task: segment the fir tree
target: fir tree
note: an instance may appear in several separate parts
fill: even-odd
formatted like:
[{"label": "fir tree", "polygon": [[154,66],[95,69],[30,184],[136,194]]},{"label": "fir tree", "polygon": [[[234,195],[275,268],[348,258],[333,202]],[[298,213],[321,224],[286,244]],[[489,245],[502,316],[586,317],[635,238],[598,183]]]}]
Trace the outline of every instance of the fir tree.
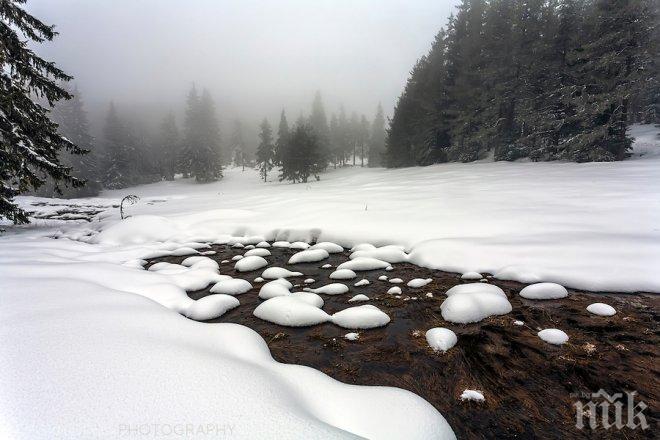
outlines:
[{"label": "fir tree", "polygon": [[290,131],[286,115],[283,109],[280,116],[280,120],[278,128],[278,138],[275,147],[275,154],[274,161],[275,165],[282,166],[283,156],[288,147],[288,144],[290,135]]},{"label": "fir tree", "polygon": [[275,147],[273,138],[272,129],[267,119],[264,119],[260,126],[260,135],[259,133],[260,142],[257,151],[257,163],[260,171],[260,175],[266,183],[268,172],[274,167],[275,151]]},{"label": "fir tree", "polygon": [[128,130],[123,122],[118,115],[114,103],[111,103],[108,110],[103,131],[103,135],[105,156],[105,171],[103,179],[104,186],[111,189],[115,189],[124,188],[134,183],[133,179],[137,174],[138,155],[134,146],[130,140]]},{"label": "fir tree", "polygon": [[327,118],[320,91],[317,91],[312,104],[312,109],[309,121],[313,130],[316,133],[321,153],[326,161],[331,157],[330,144],[330,133]]},{"label": "fir tree", "polygon": [[158,138],[158,144],[160,148],[160,165],[161,173],[164,179],[169,181],[173,181],[176,172],[178,168],[178,161],[180,154],[180,138],[174,113],[170,112],[163,119],[160,126],[160,132]]},{"label": "fir tree", "polygon": [[45,24],[19,7],[26,0],[2,0],[0,4],[0,218],[6,218],[15,223],[28,223],[28,214],[13,202],[13,198],[20,193],[39,188],[45,182],[46,176],[54,180],[58,192],[62,183],[76,187],[82,186],[84,182],[72,176],[70,168],[59,162],[58,153],[63,152],[76,155],[86,152],[58,133],[56,124],[49,119],[48,110],[31,98],[38,97],[52,106],[58,101],[72,97],[57,81],[68,81],[72,78],[52,64],[37,56],[29,47],[27,39],[37,43],[53,39],[56,34],[52,27]]},{"label": "fir tree", "polygon": [[185,137],[183,153],[182,168],[186,171],[200,183],[215,181],[222,177],[222,167],[220,145],[220,131],[212,98],[208,91],[204,90],[200,98],[194,85],[190,91],[188,96],[185,123]]},{"label": "fir tree", "polygon": [[311,125],[303,120],[299,120],[294,130],[291,132],[287,146],[282,155],[282,164],[281,173],[279,177],[280,181],[285,180],[306,183],[310,176],[314,176],[318,181],[319,178],[318,173],[324,169],[323,156],[319,142],[315,132]]},{"label": "fir tree", "polygon": [[382,165],[382,161],[385,148],[385,138],[386,134],[385,129],[385,120],[382,106],[379,102],[377,109],[376,114],[372,123],[369,140],[368,163],[368,167],[378,167]]},{"label": "fir tree", "polygon": [[234,124],[234,128],[231,135],[230,142],[230,147],[233,151],[234,165],[242,167],[242,171],[245,171],[245,166],[247,158],[246,145],[244,138],[243,128],[242,124],[240,120],[236,120]]}]

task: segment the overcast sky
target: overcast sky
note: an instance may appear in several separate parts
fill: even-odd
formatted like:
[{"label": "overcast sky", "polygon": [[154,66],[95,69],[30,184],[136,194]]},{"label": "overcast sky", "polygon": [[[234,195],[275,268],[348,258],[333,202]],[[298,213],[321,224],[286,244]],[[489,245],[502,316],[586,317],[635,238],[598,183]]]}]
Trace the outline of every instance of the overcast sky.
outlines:
[{"label": "overcast sky", "polygon": [[296,118],[302,108],[306,111],[315,90],[322,91],[329,115],[343,102],[348,110],[357,110],[371,118],[377,103],[381,102],[389,115],[416,59],[427,51],[437,31],[443,26],[458,0],[174,0],[28,0],[27,8],[40,19],[55,25],[60,34],[54,42],[38,48],[38,52],[55,61],[68,72],[74,75],[85,100],[92,105],[113,99],[118,105],[167,109],[181,102],[192,82],[209,89],[213,93],[220,117],[252,119],[276,115],[283,106]]}]

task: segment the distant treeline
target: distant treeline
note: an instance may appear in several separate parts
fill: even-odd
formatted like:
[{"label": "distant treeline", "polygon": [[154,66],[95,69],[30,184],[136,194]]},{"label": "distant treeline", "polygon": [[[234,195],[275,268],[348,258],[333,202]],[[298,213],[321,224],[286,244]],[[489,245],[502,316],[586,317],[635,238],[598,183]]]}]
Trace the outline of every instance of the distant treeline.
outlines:
[{"label": "distant treeline", "polygon": [[282,111],[278,128],[277,140],[275,140],[269,123],[265,118],[260,127],[260,142],[256,156],[262,179],[267,180],[268,172],[276,166],[280,167],[279,180],[288,180],[294,182],[307,182],[310,175],[318,179],[318,173],[324,170],[331,165],[335,167],[349,165],[372,166],[381,166],[385,142],[385,121],[382,106],[378,105],[374,119],[370,123],[365,115],[359,116],[354,111],[349,120],[342,105],[338,114],[332,114],[329,124],[321,97],[317,91],[309,117],[300,116],[291,129],[284,111]]},{"label": "distant treeline", "polygon": [[58,125],[58,131],[76,145],[88,151],[85,155],[62,153],[60,159],[63,164],[70,167],[74,176],[87,182],[82,188],[62,187],[63,195],[57,194],[53,182],[48,182],[36,191],[37,195],[53,197],[85,197],[97,195],[103,188],[116,189],[163,180],[173,180],[176,173],[195,179],[201,183],[221,179],[223,167],[233,164],[244,168],[258,166],[264,179],[273,167],[281,167],[281,179],[303,181],[329,166],[358,165],[380,165],[385,146],[385,121],[380,104],[373,122],[353,112],[349,119],[343,107],[328,122],[320,93],[316,93],[309,118],[301,115],[290,130],[283,110],[276,140],[266,119],[260,126],[260,144],[256,149],[246,143],[243,124],[237,119],[229,136],[223,141],[213,99],[207,90],[200,92],[193,86],[188,94],[184,120],[180,130],[173,112],[166,114],[155,133],[138,120],[122,117],[120,110],[110,102],[100,138],[96,139],[90,135],[88,119],[79,90],[71,90],[72,99],[60,101],[52,110],[51,117]]},{"label": "distant treeline", "polygon": [[446,29],[439,32],[428,54],[419,59],[397,103],[387,136],[386,166],[397,167],[456,161],[469,162],[493,155],[495,160],[514,160],[525,157],[534,160],[609,161],[625,159],[632,143],[625,130],[632,122],[660,122],[658,71],[658,4],[657,0],[464,0],[450,19]]}]

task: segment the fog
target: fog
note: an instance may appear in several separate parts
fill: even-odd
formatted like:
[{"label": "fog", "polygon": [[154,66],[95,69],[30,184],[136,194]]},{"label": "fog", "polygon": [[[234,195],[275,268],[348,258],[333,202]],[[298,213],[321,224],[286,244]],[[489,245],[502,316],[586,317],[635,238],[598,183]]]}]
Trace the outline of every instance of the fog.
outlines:
[{"label": "fog", "polygon": [[343,103],[348,110],[363,113],[371,118],[379,101],[389,116],[416,59],[427,51],[437,31],[443,26],[458,0],[328,0],[230,1],[196,0],[187,2],[168,0],[29,0],[26,8],[45,22],[55,25],[60,35],[52,42],[36,46],[35,50],[73,75],[94,121],[104,112],[110,99],[120,108],[157,117],[171,109],[180,114],[187,91],[193,83],[212,92],[223,127],[238,117],[250,125],[267,116],[275,122],[278,113],[284,107],[293,119],[302,111],[307,112],[315,91],[321,90],[328,116]]}]

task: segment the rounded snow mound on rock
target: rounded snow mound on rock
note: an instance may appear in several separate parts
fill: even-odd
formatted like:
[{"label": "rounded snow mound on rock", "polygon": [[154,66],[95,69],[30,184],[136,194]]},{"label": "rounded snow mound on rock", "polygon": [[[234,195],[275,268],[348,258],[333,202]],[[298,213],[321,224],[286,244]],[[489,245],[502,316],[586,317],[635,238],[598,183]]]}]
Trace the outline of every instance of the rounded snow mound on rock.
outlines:
[{"label": "rounded snow mound on rock", "polygon": [[327,250],[321,249],[308,249],[297,253],[290,257],[287,264],[292,264],[309,263],[321,261],[328,258],[329,254]]},{"label": "rounded snow mound on rock", "polygon": [[351,329],[369,329],[384,326],[390,322],[390,317],[375,306],[371,305],[364,305],[347,308],[332,315],[332,322],[341,327]]},{"label": "rounded snow mound on rock", "polygon": [[551,344],[556,345],[562,345],[569,340],[569,336],[563,331],[559,329],[552,328],[550,329],[545,329],[538,332],[538,336],[544,341]]},{"label": "rounded snow mound on rock", "polygon": [[442,316],[446,321],[464,324],[478,322],[490,316],[497,315],[503,315],[511,312],[512,307],[505,294],[499,287],[487,284],[479,283],[472,283],[455,286],[446,293],[448,297],[441,305],[441,312]]},{"label": "rounded snow mound on rock", "polygon": [[279,296],[269,299],[257,306],[253,313],[256,317],[266,321],[285,326],[294,327],[301,327],[314,325],[329,321],[331,317],[317,306],[305,301],[302,297],[298,296],[286,295],[288,296]]},{"label": "rounded snow mound on rock", "polygon": [[279,296],[286,296],[290,294],[290,289],[294,286],[285,279],[281,278],[282,279],[276,279],[265,284],[261,287],[258,297],[265,300]]},{"label": "rounded snow mound on rock", "polygon": [[240,302],[235,297],[223,294],[215,294],[213,295],[209,295],[193,302],[185,311],[185,316],[193,320],[202,321],[218,318],[228,311],[240,305]]},{"label": "rounded snow mound on rock", "polygon": [[343,247],[335,243],[331,242],[319,242],[309,248],[313,250],[316,249],[322,249],[328,252],[329,253],[340,253],[344,251]]},{"label": "rounded snow mound on rock", "polygon": [[329,276],[330,279],[340,280],[344,280],[353,279],[357,277],[356,273],[352,270],[348,269],[338,269],[331,273]]},{"label": "rounded snow mound on rock", "polygon": [[544,300],[564,298],[568,296],[568,292],[566,288],[559,284],[543,282],[545,283],[538,283],[527,286],[520,291],[520,296],[527,299]]},{"label": "rounded snow mound on rock", "polygon": [[141,244],[155,242],[164,242],[169,240],[176,236],[180,233],[180,229],[171,221],[163,217],[150,215],[138,215],[117,222],[104,229],[91,239],[92,243],[111,245],[118,245]]},{"label": "rounded snow mound on rock", "polygon": [[408,256],[401,247],[392,245],[375,248],[370,248],[360,249],[353,252],[352,253],[349,258],[354,259],[363,257],[367,257],[385,261],[389,263],[396,263],[405,262],[408,260]]},{"label": "rounded snow mound on rock", "polygon": [[211,293],[223,294],[232,295],[237,295],[242,294],[252,289],[252,285],[247,280],[241,279],[233,278],[231,279],[224,280],[215,284],[210,290]]},{"label": "rounded snow mound on rock", "polygon": [[263,257],[270,256],[271,252],[267,249],[263,248],[253,248],[255,249],[251,249],[246,252],[245,251],[244,257],[255,256]]},{"label": "rounded snow mound on rock", "polygon": [[437,327],[429,330],[425,334],[427,342],[431,348],[435,351],[440,351],[445,352],[451,348],[457,343],[458,339],[456,334],[452,330],[445,328],[441,327]]},{"label": "rounded snow mound on rock", "polygon": [[332,283],[313,289],[309,289],[309,291],[317,294],[336,295],[347,293],[349,291],[349,287],[347,285],[340,283]]},{"label": "rounded snow mound on rock", "polygon": [[479,280],[483,278],[482,274],[474,271],[470,271],[462,274],[461,277],[462,280]]},{"label": "rounded snow mound on rock", "polygon": [[409,287],[414,288],[419,288],[423,287],[432,282],[432,278],[420,279],[422,278],[416,278],[411,280],[407,283],[408,288]]},{"label": "rounded snow mound on rock", "polygon": [[248,256],[241,259],[235,264],[235,269],[240,272],[245,272],[257,270],[262,268],[268,265],[267,260],[260,256],[252,255],[253,256]]},{"label": "rounded snow mound on rock", "polygon": [[607,304],[603,303],[594,303],[587,306],[586,310],[591,313],[600,316],[612,316],[616,314],[616,310],[611,306]]},{"label": "rounded snow mound on rock", "polygon": [[281,267],[271,267],[263,271],[261,276],[265,279],[274,279],[291,277],[302,276],[303,274],[299,272],[293,272]]},{"label": "rounded snow mound on rock", "polygon": [[375,258],[365,257],[357,257],[341,264],[336,268],[339,270],[343,269],[347,269],[355,271],[367,271],[372,270],[383,269],[391,265],[387,262]]}]

